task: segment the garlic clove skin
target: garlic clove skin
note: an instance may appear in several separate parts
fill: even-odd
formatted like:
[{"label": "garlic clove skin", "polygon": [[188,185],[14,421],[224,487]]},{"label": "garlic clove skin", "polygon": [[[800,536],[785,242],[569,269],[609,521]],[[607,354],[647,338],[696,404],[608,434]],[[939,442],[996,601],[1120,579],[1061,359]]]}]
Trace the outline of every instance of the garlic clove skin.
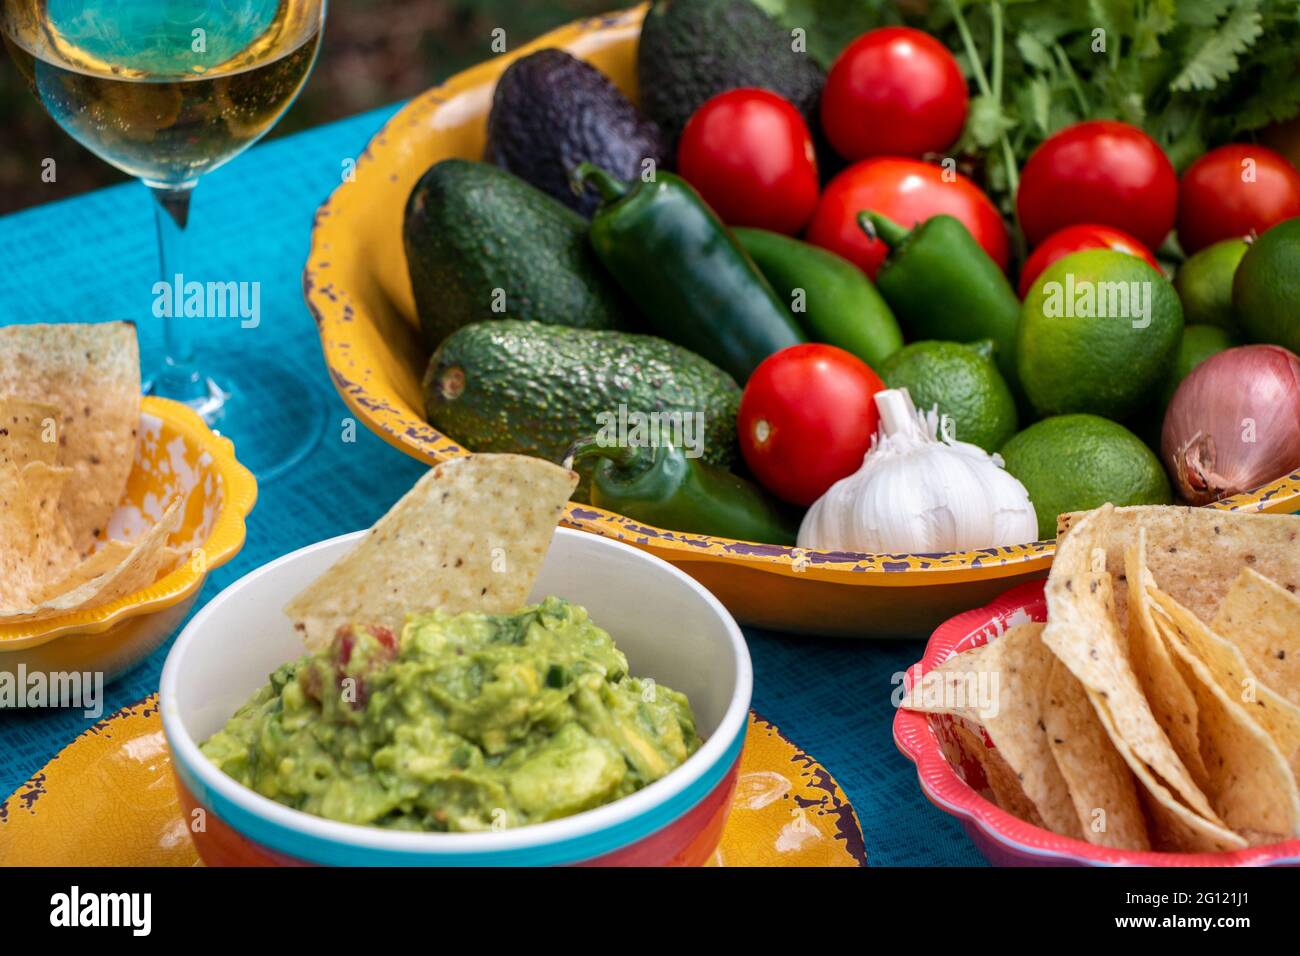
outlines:
[{"label": "garlic clove skin", "polygon": [[875,397],[882,414],[881,431],[858,471],[835,483],[806,513],[797,538],[798,547],[871,553],[931,553],[1020,544],[1037,539],[1036,513],[1022,484],[1003,469],[1001,459],[971,444],[937,439],[938,415],[917,413],[905,389],[883,391]]}]

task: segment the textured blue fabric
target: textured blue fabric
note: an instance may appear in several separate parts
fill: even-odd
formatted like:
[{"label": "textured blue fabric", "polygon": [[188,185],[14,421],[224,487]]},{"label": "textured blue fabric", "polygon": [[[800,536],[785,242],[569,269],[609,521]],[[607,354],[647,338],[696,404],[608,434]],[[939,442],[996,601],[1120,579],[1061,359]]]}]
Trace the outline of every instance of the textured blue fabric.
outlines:
[{"label": "textured blue fabric", "polygon": [[[203,281],[258,281],[261,286],[261,326],[250,330],[229,319],[199,330],[200,340],[222,357],[248,355],[275,359],[285,380],[296,379],[315,389],[329,409],[323,438],[308,458],[289,474],[262,486],[243,552],[211,575],[197,606],[247,571],[308,543],[371,525],[415,480],[422,468],[360,427],[353,442],[344,441],[347,411],[327,379],[313,323],[302,301],[300,280],[314,210],[338,182],[346,159],[356,156],[390,113],[392,106],[261,146],[203,180],[194,195],[185,278]],[[831,770],[857,809],[872,864],[976,864],[981,860],[952,818],[931,806],[921,794],[912,767],[892,743],[891,677],[920,657],[922,641],[844,642],[748,630],[756,671],[754,707]],[[0,323],[134,319],[140,331],[145,368],[155,368],[161,354],[161,324],[151,313],[157,266],[152,203],[143,187],[132,183],[0,218]],[[0,794],[9,794],[87,726],[80,712],[9,712],[0,712]],[[107,689],[106,713],[155,691],[168,642],[137,669]],[[229,433],[239,447],[276,447],[295,425],[268,414],[230,424]],[[42,189],[39,164],[31,169],[32,191]],[[277,382],[267,381],[266,405],[273,407]]]}]

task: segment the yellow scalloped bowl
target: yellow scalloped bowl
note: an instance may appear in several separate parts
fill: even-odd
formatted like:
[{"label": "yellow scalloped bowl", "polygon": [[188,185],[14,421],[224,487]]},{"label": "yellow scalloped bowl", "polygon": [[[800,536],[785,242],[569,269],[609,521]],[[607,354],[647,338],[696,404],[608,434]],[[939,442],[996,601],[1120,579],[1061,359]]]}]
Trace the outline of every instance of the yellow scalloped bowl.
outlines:
[{"label": "yellow scalloped bowl", "polygon": [[[544,47],[561,47],[601,69],[626,95],[636,98],[635,53],[644,7],[570,24],[508,54],[476,66],[412,100],[375,135],[349,175],[317,213],[304,280],[305,296],[318,324],[327,366],[344,401],[371,430],[413,457],[431,463],[467,452],[423,420],[420,383],[428,355],[419,340],[402,242],[402,215],[411,187],[430,165],[448,157],[482,158],[486,120],[496,79],[513,59]],[[598,508],[573,504],[565,515],[567,525],[644,547],[702,581],[745,623],[785,630],[849,636],[921,635],[957,612],[983,605],[1017,582],[1046,573],[1055,549],[1052,542],[934,555],[869,555],[780,548],[653,528]],[[1300,506],[1299,472],[1254,493],[1220,503],[1224,508],[1289,512]]]},{"label": "yellow scalloped bowl", "polygon": [[102,671],[107,681],[131,668],[164,642],[184,617],[197,596],[208,573],[236,556],[245,541],[245,520],[256,500],[257,488],[253,475],[237,461],[231,441],[212,432],[192,410],[178,402],[147,396],[141,402],[140,437],[125,495],[109,524],[111,536],[125,536],[157,520],[176,495],[186,496],[181,525],[167,542],[190,553],[190,558],[147,588],[105,605],[33,622],[0,625],[0,672],[16,673],[21,665],[28,671]]}]

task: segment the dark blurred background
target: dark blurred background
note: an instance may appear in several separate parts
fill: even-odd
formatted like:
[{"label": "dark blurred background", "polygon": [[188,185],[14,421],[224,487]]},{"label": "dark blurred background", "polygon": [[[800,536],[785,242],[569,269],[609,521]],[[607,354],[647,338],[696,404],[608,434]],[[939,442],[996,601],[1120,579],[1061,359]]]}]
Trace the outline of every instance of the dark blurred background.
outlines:
[{"label": "dark blurred background", "polygon": [[[633,4],[616,0],[331,0],[320,55],[301,96],[267,138],[281,136],[406,98],[489,56],[493,29],[502,27],[512,48],[573,19]],[[23,82],[12,62],[0,51],[0,214],[123,181],[126,177],[79,146],[50,119]],[[53,157],[59,173],[57,183],[41,182],[41,160]]]}]

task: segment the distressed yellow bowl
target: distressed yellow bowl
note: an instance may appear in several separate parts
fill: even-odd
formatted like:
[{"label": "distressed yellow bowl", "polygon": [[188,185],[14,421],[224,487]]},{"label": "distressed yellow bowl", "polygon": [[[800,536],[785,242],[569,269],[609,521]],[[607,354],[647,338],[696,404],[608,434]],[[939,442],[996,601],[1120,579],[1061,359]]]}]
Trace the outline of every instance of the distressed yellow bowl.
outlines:
[{"label": "distressed yellow bowl", "polygon": [[108,681],[131,668],[165,641],[190,609],[209,571],[233,559],[245,541],[245,520],[256,500],[257,488],[253,475],[237,461],[231,441],[212,432],[189,407],[163,398],[144,397],[141,404],[140,429],[135,461],[123,499],[109,524],[110,533],[137,529],[159,518],[166,505],[179,493],[187,496],[180,527],[167,542],[190,553],[191,557],[147,588],[105,605],[32,622],[0,625],[0,673],[17,674],[21,665],[28,671],[100,671]]},{"label": "distressed yellow bowl", "polygon": [[[572,23],[516,50],[472,68],[412,100],[377,133],[358,160],[354,172],[318,211],[304,278],[305,296],[318,324],[328,369],[346,404],[378,435],[415,458],[431,463],[467,452],[451,437],[441,434],[423,419],[420,381],[429,356],[419,340],[402,242],[402,215],[411,187],[431,164],[449,157],[480,159],[484,152],[486,119],[496,79],[513,59],[544,47],[561,47],[601,69],[624,93],[636,98],[635,53],[644,7]],[[566,515],[567,525],[638,545],[675,564],[708,586],[742,622],[779,629],[848,636],[927,635],[937,624],[963,610],[984,605],[1016,582],[1045,574],[1055,549],[1052,542],[938,555],[870,555],[790,549],[657,529],[597,508],[573,504]],[[1222,503],[1224,507],[1289,512],[1300,506],[1299,472],[1256,493]]]}]

